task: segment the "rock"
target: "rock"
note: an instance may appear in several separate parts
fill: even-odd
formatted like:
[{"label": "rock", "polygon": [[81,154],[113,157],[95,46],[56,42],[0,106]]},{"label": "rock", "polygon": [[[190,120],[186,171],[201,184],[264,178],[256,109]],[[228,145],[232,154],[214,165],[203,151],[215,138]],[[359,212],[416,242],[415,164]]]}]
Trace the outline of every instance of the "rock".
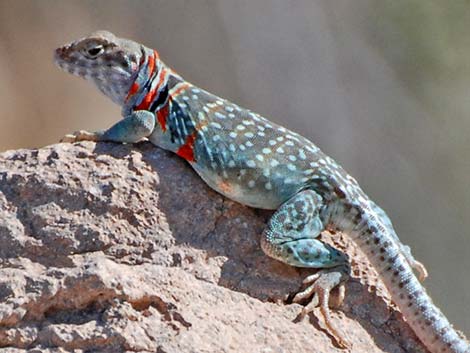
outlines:
[{"label": "rock", "polygon": [[[298,320],[301,305],[287,304],[280,300],[301,287],[302,278],[312,271],[293,268],[266,257],[259,248],[259,237],[270,212],[251,209],[226,199],[208,188],[182,160],[147,143],[132,145],[84,142],[76,144],[58,144],[36,150],[7,151],[0,155],[0,345],[2,352],[280,352],[342,352],[325,331],[321,314]],[[334,323],[353,344],[353,352],[425,352],[394,306],[377,277],[347,238],[338,234],[332,237],[325,233],[324,238],[352,254],[354,277],[347,283],[347,298],[340,311],[333,311]]]}]

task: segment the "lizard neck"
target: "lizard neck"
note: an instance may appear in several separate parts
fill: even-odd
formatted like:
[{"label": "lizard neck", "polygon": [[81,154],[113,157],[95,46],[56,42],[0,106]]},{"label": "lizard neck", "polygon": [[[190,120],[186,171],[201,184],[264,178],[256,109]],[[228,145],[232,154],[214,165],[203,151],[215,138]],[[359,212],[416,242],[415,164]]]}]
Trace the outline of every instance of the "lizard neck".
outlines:
[{"label": "lizard neck", "polygon": [[156,51],[145,50],[138,70],[135,75],[135,79],[129,91],[122,107],[122,115],[125,117],[138,110],[146,110],[154,113],[156,118],[156,126],[150,138],[153,143],[167,150],[174,152],[190,162],[195,162],[194,144],[198,129],[202,127],[200,123],[200,115],[191,111],[190,104],[186,104],[185,99],[194,99],[195,93],[202,91],[187,82],[160,60]]},{"label": "lizard neck", "polygon": [[157,51],[141,46],[142,54],[138,68],[133,76],[133,82],[126,97],[123,99],[122,108],[122,115],[127,117],[132,111],[145,110],[156,113],[168,107],[169,95],[169,90],[183,79],[166,65],[159,57]]},{"label": "lizard neck", "polygon": [[160,60],[157,52],[142,46],[142,54],[138,70],[134,73],[134,80],[122,105],[122,116],[129,116],[133,111],[146,110],[155,114],[157,125],[150,139],[156,144],[163,148],[174,152],[191,162],[195,160],[193,149],[197,123],[193,120],[186,104],[177,98],[184,92],[193,87]]}]

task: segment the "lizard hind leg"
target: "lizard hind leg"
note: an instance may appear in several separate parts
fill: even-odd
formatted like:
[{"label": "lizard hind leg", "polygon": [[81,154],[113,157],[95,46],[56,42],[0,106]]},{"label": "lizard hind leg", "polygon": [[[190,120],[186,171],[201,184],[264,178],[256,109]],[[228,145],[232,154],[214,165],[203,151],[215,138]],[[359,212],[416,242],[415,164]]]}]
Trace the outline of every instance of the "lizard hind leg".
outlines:
[{"label": "lizard hind leg", "polygon": [[344,283],[348,278],[349,268],[346,256],[338,250],[316,238],[325,228],[321,218],[320,211],[323,206],[322,198],[312,190],[304,190],[285,202],[271,217],[261,239],[261,247],[267,255],[292,266],[322,269],[316,273],[305,278],[303,282],[306,288],[295,295],[292,301],[297,303],[309,301],[298,318],[302,318],[319,306],[328,332],[333,337],[340,347],[346,348],[350,346],[339,331],[335,328],[332,322],[329,307],[330,292],[337,287],[339,291],[338,306],[344,297]]}]

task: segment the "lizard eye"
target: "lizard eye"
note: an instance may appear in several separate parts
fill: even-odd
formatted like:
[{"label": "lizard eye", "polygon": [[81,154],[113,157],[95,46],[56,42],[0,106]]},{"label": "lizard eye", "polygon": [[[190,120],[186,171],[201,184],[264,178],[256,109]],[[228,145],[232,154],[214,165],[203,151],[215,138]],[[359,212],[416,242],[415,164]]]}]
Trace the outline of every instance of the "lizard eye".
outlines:
[{"label": "lizard eye", "polygon": [[104,49],[102,45],[96,45],[96,46],[89,48],[87,48],[84,52],[84,53],[88,58],[93,59],[97,58],[99,55],[103,53]]}]

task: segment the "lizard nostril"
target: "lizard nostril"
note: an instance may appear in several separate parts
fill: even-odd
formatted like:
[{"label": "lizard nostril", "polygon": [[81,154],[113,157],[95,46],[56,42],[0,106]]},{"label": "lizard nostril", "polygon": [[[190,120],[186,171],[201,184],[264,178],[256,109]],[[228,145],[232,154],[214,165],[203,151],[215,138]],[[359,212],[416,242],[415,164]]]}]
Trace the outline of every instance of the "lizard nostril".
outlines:
[{"label": "lizard nostril", "polygon": [[54,52],[54,60],[56,61],[61,60],[63,61],[69,59],[70,50],[69,49],[68,51],[69,47],[59,47],[61,48],[57,48]]}]

